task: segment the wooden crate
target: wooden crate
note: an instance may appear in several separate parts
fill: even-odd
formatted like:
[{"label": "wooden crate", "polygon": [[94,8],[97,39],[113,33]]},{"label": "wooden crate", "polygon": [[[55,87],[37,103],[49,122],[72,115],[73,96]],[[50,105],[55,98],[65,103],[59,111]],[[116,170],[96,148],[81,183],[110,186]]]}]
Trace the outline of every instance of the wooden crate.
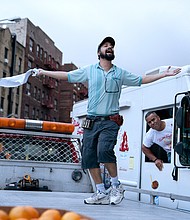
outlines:
[{"label": "wooden crate", "polygon": [[[14,207],[12,206],[0,206],[0,210],[2,210],[6,212],[6,213],[10,213],[8,212]],[[93,219],[84,215],[82,215],[78,213],[76,214],[79,214],[81,216],[81,220],[93,220]],[[52,208],[50,208],[44,209],[46,208],[39,208],[33,207],[36,208],[39,212],[41,214],[48,209]],[[62,214],[60,215],[66,214],[64,213],[71,211],[69,210],[56,209],[56,210],[57,210]],[[53,208],[52,209],[54,209],[56,208]],[[75,212],[74,210],[73,212]]]}]

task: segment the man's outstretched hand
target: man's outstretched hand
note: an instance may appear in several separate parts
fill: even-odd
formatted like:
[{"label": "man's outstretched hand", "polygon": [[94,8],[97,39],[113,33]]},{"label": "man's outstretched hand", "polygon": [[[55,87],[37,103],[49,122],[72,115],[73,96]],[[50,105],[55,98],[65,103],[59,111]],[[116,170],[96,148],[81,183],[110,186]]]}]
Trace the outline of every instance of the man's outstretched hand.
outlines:
[{"label": "man's outstretched hand", "polygon": [[181,68],[177,68],[173,70],[169,70],[171,69],[171,66],[169,66],[165,72],[164,70],[165,76],[173,76],[179,74],[181,72]]}]

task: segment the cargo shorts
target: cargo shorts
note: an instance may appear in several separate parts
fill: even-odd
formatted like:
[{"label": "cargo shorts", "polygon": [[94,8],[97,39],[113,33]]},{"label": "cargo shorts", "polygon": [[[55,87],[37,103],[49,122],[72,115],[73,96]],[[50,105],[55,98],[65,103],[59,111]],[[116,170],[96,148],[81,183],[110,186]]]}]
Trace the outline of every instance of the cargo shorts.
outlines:
[{"label": "cargo shorts", "polygon": [[120,127],[114,121],[108,120],[94,120],[94,124],[92,129],[91,130],[87,129],[84,129],[82,148],[82,169],[99,168],[99,163],[116,163],[116,158],[114,150],[115,144],[116,146],[118,132]]}]

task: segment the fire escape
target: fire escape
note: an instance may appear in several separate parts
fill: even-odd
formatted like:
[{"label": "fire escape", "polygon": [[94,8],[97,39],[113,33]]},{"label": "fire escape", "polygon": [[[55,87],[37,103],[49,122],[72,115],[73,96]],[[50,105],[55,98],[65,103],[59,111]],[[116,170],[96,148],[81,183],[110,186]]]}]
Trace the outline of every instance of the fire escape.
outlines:
[{"label": "fire escape", "polygon": [[53,109],[54,108],[53,97],[53,89],[55,89],[55,79],[53,79],[49,77],[45,76],[43,79],[43,87],[44,85],[47,89],[47,91],[46,89],[47,93],[42,99],[42,106],[43,106],[49,109]]},{"label": "fire escape", "polygon": [[[56,87],[56,80],[50,77],[44,76],[43,80],[42,82],[44,87],[46,87],[46,94],[44,94],[43,98],[42,96],[42,101],[41,103],[44,108],[46,108],[46,109],[48,113],[48,118],[51,118],[52,116],[49,110],[54,109],[54,90]],[[44,64],[47,70],[56,70],[56,64],[51,61],[46,61],[46,63]]]}]

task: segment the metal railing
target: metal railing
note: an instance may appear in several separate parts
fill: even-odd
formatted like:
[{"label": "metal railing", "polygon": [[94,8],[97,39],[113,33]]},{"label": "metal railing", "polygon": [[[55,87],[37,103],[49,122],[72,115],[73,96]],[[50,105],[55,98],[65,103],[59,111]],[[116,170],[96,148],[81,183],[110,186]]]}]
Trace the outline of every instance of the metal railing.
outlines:
[{"label": "metal railing", "polygon": [[150,202],[151,204],[155,204],[155,197],[159,196],[162,197],[168,198],[174,201],[175,200],[179,200],[186,201],[190,202],[190,196],[179,195],[177,194],[172,193],[168,193],[156,191],[156,192],[149,190],[134,188],[130,187],[126,187],[126,190],[130,192],[133,192],[141,194],[146,194],[150,196]]}]

